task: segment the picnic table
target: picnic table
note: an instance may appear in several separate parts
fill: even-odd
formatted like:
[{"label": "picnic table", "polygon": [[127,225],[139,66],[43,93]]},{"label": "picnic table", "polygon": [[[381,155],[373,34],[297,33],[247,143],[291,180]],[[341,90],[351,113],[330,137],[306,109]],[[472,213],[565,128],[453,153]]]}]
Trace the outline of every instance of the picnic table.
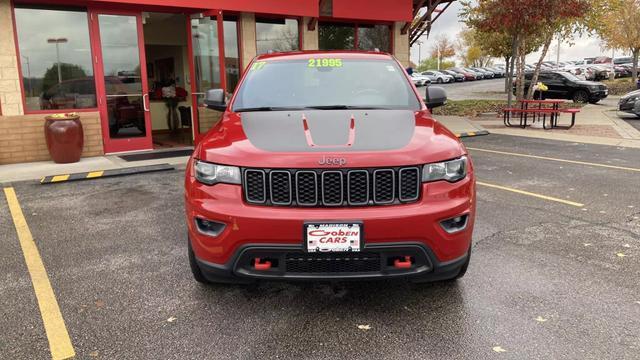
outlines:
[{"label": "picnic table", "polygon": [[[512,115],[519,115],[519,126],[526,129],[529,118],[538,119],[542,118],[543,128],[548,129],[558,128],[561,129],[569,129],[575,125],[576,115],[581,109],[560,109],[560,105],[566,102],[563,100],[519,100],[520,107],[514,108],[504,108],[503,113],[505,126],[510,127],[515,125],[511,123]],[[558,118],[561,113],[571,114],[571,124],[564,126],[558,125]],[[547,116],[549,119],[549,125],[547,125]]]}]

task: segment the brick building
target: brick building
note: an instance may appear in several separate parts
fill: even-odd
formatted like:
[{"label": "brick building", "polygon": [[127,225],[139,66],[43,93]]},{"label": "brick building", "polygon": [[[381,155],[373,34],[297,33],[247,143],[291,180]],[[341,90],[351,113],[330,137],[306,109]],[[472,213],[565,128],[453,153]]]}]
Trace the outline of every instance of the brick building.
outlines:
[{"label": "brick building", "polygon": [[[393,54],[406,66],[409,62],[409,37],[411,21],[425,0],[197,0],[174,1],[148,0],[0,0],[0,164],[48,160],[43,128],[44,117],[49,113],[78,112],[84,127],[85,141],[83,156],[88,156],[180,146],[193,146],[219,118],[219,113],[201,107],[204,93],[208,88],[222,88],[232,93],[243,70],[255,55],[271,51],[352,49],[385,51]],[[185,91],[186,96],[179,97],[175,113],[171,111],[163,98],[163,89],[172,88]],[[175,120],[168,120],[168,112],[174,113]]]}]

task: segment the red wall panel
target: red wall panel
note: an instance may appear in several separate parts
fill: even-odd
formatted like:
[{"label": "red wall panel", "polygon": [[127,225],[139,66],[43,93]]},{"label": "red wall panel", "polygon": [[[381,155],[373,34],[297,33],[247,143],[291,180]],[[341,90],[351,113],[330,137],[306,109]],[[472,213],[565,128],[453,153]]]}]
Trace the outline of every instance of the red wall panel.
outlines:
[{"label": "red wall panel", "polygon": [[355,19],[370,20],[393,21],[402,21],[409,22],[413,20],[413,7],[412,0],[333,0],[333,18]]},{"label": "red wall panel", "polygon": [[113,0],[109,1],[99,0],[89,0],[88,3],[115,4],[133,4],[145,6],[165,6],[175,8],[208,9],[238,11],[248,12],[303,16],[317,17],[319,12],[319,2],[316,0]]}]

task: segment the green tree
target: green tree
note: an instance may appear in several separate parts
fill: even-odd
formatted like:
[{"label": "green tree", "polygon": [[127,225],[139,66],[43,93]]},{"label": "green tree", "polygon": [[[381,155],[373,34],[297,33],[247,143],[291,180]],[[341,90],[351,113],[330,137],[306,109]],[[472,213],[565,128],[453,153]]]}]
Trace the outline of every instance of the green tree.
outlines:
[{"label": "green tree", "polygon": [[491,57],[484,49],[476,36],[477,31],[473,29],[464,29],[459,35],[457,46],[459,55],[465,66],[480,67],[484,67],[489,65],[491,61]]},{"label": "green tree", "polygon": [[[88,77],[85,71],[81,66],[75,64],[65,63],[60,63],[60,73],[62,81],[73,79]],[[51,67],[46,70],[43,79],[42,89],[45,91],[59,82],[58,68],[58,64],[54,63]]]},{"label": "green tree", "polygon": [[319,26],[318,29],[319,45],[321,49],[337,50],[348,49],[353,49],[354,45],[354,28],[347,26]]},{"label": "green tree", "polygon": [[[420,72],[437,69],[438,67],[438,59],[433,57],[429,57],[431,58],[424,59],[417,67],[417,71]],[[443,69],[447,69],[453,67],[455,67],[455,62],[451,61],[443,61],[441,60],[440,64],[440,68]]]},{"label": "green tree", "polygon": [[638,79],[638,60],[640,53],[640,1],[636,0],[617,0],[608,3],[608,8],[605,9],[603,19],[594,26],[596,31],[603,40],[608,48],[615,49],[622,49],[631,51],[633,59],[632,79]]},{"label": "green tree", "polygon": [[[593,5],[607,0],[479,0],[476,2],[464,1],[461,15],[468,27],[490,34],[504,33],[507,38],[511,40],[511,69],[516,69],[517,87],[516,95],[518,99],[524,98],[524,75],[526,55],[533,49],[537,49],[541,46],[545,55],[555,34],[568,37],[587,18],[596,18]],[[538,61],[533,81],[537,78],[543,58]],[[508,99],[509,107],[511,104],[511,91],[509,91]],[[511,73],[507,78],[511,89]]]}]

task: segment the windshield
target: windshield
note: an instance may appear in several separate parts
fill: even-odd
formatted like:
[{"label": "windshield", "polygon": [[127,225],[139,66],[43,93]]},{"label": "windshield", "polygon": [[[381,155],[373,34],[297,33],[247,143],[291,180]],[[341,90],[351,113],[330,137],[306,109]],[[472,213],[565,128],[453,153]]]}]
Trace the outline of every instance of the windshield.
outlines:
[{"label": "windshield", "polygon": [[420,103],[402,69],[392,59],[353,59],[327,58],[320,55],[319,58],[294,60],[275,60],[254,62],[237,92],[233,106],[233,111],[268,110],[316,108],[359,108],[420,110]]},{"label": "windshield", "polygon": [[569,80],[574,81],[580,81],[580,79],[571,73],[567,72],[559,72],[559,74],[560,74]]}]

